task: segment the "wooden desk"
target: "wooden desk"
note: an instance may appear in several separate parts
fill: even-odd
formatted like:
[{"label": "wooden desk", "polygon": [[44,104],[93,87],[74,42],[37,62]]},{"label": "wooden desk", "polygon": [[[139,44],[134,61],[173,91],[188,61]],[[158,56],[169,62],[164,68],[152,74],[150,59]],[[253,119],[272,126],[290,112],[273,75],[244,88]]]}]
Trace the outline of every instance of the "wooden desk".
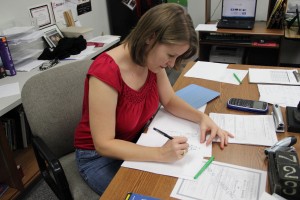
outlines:
[{"label": "wooden desk", "polygon": [[[118,172],[101,198],[102,199],[124,199],[128,191],[129,192],[134,192],[155,197],[162,199],[175,199],[170,197],[170,194],[177,180],[177,178],[155,174],[148,172],[121,167],[121,168]],[[174,88],[176,91],[190,84],[197,84],[212,89],[221,93],[220,97],[208,104],[205,111],[207,114],[211,112],[221,113],[242,114],[249,114],[247,113],[226,109],[226,102],[231,97],[244,98],[249,99],[258,100],[259,95],[257,87],[257,84],[249,84],[248,76],[246,76],[241,85],[235,85],[217,82],[201,79],[184,77],[185,72],[192,67],[194,63],[190,61],[184,69],[182,73],[176,82]],[[265,146],[259,146],[235,144],[231,144],[222,151],[219,147],[219,143],[213,143],[212,152],[215,157],[215,160],[223,162],[256,169],[265,170],[266,172],[268,163],[264,152]],[[277,134],[279,140],[287,136],[296,136],[299,142],[294,146],[296,149],[299,156],[300,156],[300,133],[292,133],[286,132]],[[256,66],[244,65],[229,65],[229,68],[242,69],[254,68]],[[266,191],[269,191],[269,185],[267,185]],[[285,121],[285,114],[283,114],[284,119]],[[264,67],[268,69],[272,67]],[[285,113],[285,109],[281,110]]]},{"label": "wooden desk", "polygon": [[[266,22],[255,22],[254,28],[252,30],[234,29],[217,29],[217,31],[198,31],[199,37],[199,59],[202,61],[209,61],[212,46],[233,47],[240,47],[244,48],[244,53],[243,64],[260,65],[269,65],[276,66],[280,64],[280,53],[281,41],[284,35],[284,30],[278,29],[267,29]],[[268,46],[266,43],[270,41],[274,42],[275,46]],[[253,42],[259,42],[263,40],[265,43],[254,45]],[[228,41],[228,36],[233,38]],[[217,23],[215,22],[208,22],[211,23]]]}]

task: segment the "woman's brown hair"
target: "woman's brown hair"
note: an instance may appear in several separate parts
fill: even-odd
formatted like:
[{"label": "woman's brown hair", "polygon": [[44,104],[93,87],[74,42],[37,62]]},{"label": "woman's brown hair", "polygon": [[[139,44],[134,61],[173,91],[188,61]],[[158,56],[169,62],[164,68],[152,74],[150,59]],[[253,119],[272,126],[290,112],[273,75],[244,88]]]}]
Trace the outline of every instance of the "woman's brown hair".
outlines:
[{"label": "woman's brown hair", "polygon": [[185,8],[178,4],[174,3],[165,3],[156,6],[147,11],[140,19],[135,27],[124,40],[123,43],[128,46],[133,61],[139,65],[143,66],[145,62],[147,54],[146,49],[146,40],[151,38],[151,37],[155,36],[155,41],[153,45],[150,49],[157,43],[166,44],[180,44],[185,42],[189,44],[189,49],[182,55],[177,58],[175,65],[176,67],[180,64],[182,60],[190,58],[196,54],[198,46],[198,41],[197,36],[192,20],[190,16],[185,9]]}]

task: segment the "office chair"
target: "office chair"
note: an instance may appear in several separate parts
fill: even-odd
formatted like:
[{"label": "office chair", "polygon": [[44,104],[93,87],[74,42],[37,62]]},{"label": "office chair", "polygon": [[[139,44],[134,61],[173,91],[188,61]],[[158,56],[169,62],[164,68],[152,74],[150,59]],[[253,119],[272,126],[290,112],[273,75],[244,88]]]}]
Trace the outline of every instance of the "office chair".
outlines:
[{"label": "office chair", "polygon": [[74,137],[74,131],[81,117],[82,105],[84,86],[84,80],[88,69],[92,61],[90,60],[78,61],[49,69],[30,78],[25,84],[22,90],[21,95],[22,102],[33,137],[33,147],[41,174],[47,183],[59,199],[98,199],[101,197],[93,191],[84,181],[77,170],[73,143]]}]

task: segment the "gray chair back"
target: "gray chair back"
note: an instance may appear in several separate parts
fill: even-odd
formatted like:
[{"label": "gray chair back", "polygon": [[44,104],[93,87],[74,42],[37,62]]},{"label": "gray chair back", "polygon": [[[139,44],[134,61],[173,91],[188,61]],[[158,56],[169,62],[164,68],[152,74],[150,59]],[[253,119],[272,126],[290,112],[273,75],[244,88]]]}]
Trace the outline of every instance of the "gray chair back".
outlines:
[{"label": "gray chair back", "polygon": [[33,135],[41,137],[44,141],[57,157],[60,157],[74,151],[73,140],[74,142],[74,131],[81,117],[85,77],[89,67],[93,61],[91,60],[84,60],[66,64],[62,66],[51,68],[34,76],[25,83],[21,93],[23,106]]}]

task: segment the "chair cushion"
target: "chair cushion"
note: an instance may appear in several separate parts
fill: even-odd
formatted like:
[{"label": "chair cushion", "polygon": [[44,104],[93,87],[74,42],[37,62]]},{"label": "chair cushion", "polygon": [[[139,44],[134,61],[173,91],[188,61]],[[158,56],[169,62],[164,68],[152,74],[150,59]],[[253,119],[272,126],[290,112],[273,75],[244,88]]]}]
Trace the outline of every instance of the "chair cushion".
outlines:
[{"label": "chair cushion", "polygon": [[69,184],[70,190],[72,194],[74,199],[82,200],[86,199],[91,200],[99,200],[100,196],[91,189],[83,179],[80,175],[77,168],[76,163],[75,157],[75,153],[73,152],[59,159],[63,168]]}]

